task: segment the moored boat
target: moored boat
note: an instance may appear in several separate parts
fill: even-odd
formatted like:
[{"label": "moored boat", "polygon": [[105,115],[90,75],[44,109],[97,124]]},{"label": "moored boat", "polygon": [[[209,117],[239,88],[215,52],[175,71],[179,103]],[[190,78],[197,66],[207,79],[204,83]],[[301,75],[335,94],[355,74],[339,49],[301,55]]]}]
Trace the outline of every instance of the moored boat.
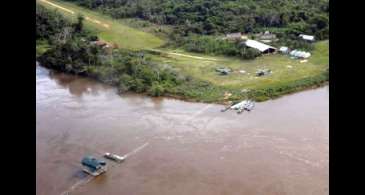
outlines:
[{"label": "moored boat", "polygon": [[115,154],[109,153],[105,153],[104,156],[105,158],[115,161],[119,163],[123,162],[126,158],[125,156],[120,156]]},{"label": "moored boat", "polygon": [[83,171],[93,176],[97,176],[107,171],[107,165],[105,161],[99,160],[97,159],[92,156],[86,156],[82,159],[81,163],[83,166]]}]

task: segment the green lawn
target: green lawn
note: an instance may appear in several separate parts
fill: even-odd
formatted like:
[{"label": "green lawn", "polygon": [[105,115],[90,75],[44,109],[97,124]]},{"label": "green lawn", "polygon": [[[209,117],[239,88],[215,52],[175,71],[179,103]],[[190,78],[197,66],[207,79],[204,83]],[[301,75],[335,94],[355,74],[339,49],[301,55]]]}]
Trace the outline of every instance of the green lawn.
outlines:
[{"label": "green lawn", "polygon": [[[64,10],[55,7],[43,1],[36,1],[43,5],[52,9],[56,9],[60,12],[69,17],[76,19],[78,13],[82,14],[84,17],[88,17],[92,19],[100,22],[101,24],[95,23],[85,19],[85,25],[89,28],[95,30],[101,39],[112,43],[116,43],[121,48],[133,49],[134,50],[150,48],[156,48],[162,46],[165,42],[161,39],[149,33],[137,30],[126,25],[121,22],[122,21],[112,19],[111,17],[103,15],[98,13],[67,2],[52,0],[48,1],[68,9],[76,13],[72,14]],[[104,27],[102,24],[106,24],[109,25],[109,28]]]},{"label": "green lawn", "polygon": [[[217,61],[209,60],[202,60],[172,55],[168,55],[168,57],[153,57],[154,60],[160,61],[166,64],[170,64],[188,75],[208,81],[216,85],[222,86],[244,88],[251,88],[264,87],[271,84],[279,82],[289,82],[295,80],[304,78],[325,71],[328,66],[328,41],[323,41],[315,44],[315,49],[311,58],[305,63],[300,63],[300,60],[292,59],[288,56],[280,54],[269,55],[256,58],[255,60],[242,60],[237,58],[200,55],[179,51],[176,52],[197,56],[214,58]],[[232,74],[225,76],[221,76],[215,72],[215,68],[220,66],[228,67],[234,70]],[[267,68],[273,71],[272,75],[261,77],[256,77],[255,72],[261,68]],[[239,72],[241,69],[247,72],[243,74]]]},{"label": "green lawn", "polygon": [[136,18],[124,18],[126,19],[121,19],[119,20],[122,24],[141,31],[145,32],[150,33],[164,40],[167,40],[168,38],[168,34],[172,32],[173,28],[172,26],[166,25],[158,25],[145,20],[140,19]]}]

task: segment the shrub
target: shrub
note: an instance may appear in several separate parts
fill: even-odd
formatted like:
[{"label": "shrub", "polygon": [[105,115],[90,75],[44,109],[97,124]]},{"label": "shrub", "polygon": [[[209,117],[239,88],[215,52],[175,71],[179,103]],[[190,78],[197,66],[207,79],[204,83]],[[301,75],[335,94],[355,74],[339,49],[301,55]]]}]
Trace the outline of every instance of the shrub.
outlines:
[{"label": "shrub", "polygon": [[153,82],[151,87],[150,88],[148,92],[149,95],[153,96],[157,97],[155,96],[160,96],[164,94],[165,90],[163,86],[159,83],[157,82]]}]

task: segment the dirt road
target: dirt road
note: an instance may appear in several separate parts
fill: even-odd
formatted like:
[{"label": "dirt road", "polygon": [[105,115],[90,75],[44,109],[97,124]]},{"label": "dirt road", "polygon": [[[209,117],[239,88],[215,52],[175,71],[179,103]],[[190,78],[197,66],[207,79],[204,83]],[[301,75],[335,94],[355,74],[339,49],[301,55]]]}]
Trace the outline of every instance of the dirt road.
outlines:
[{"label": "dirt road", "polygon": [[[39,0],[41,1],[48,4],[52,6],[60,9],[72,14],[73,15],[75,15],[75,12],[71,10],[56,4],[48,1],[46,0]],[[110,27],[111,26],[105,23],[102,23],[101,21],[91,18],[87,16],[84,18],[89,21],[104,27],[105,28],[109,29]]]},{"label": "dirt road", "polygon": [[218,61],[218,59],[212,58],[203,57],[190,55],[178,53],[176,52],[170,52],[154,49],[149,49],[152,51],[160,52],[165,54],[172,55],[180,56],[185,57],[197,59],[202,60],[217,61]]}]

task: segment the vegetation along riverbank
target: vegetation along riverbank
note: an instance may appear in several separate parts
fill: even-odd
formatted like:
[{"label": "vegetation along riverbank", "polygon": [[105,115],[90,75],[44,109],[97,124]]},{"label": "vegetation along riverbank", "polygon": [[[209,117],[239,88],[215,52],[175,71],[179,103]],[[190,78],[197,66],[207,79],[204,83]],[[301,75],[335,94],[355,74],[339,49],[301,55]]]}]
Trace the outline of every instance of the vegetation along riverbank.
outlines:
[{"label": "vegetation along riverbank", "polygon": [[[195,17],[191,18],[190,26],[181,20],[184,14],[173,21],[173,14],[177,15],[184,10],[190,14],[205,13],[191,8],[182,9],[174,8],[176,12],[166,13],[159,12],[151,5],[152,12],[148,15],[147,4],[142,4],[144,9],[139,9],[142,13],[121,13],[129,6],[138,6],[131,2],[123,5],[87,4],[83,1],[54,1],[38,0],[36,14],[36,25],[37,43],[36,52],[37,60],[46,67],[70,73],[91,77],[108,84],[116,86],[121,92],[130,91],[148,94],[154,96],[170,96],[193,101],[212,102],[221,103],[229,100],[234,101],[249,97],[258,101],[262,101],[308,88],[322,85],[329,80],[328,70],[329,66],[328,57],[328,21],[325,0],[317,4],[303,4],[311,7],[309,14],[301,13],[300,8],[290,4],[288,9],[292,11],[290,17],[285,19],[282,13],[274,13],[261,18],[261,9],[265,10],[269,8],[253,1],[248,5],[256,7],[256,11],[259,16],[254,22],[251,18],[241,19],[247,16],[244,11],[238,12],[231,12],[234,6],[213,1],[219,4],[220,9],[209,16],[200,16],[201,23]],[[275,48],[282,45],[311,52],[311,57],[306,60],[298,59],[293,59],[287,54],[276,53],[272,54],[263,54],[238,42],[225,39],[226,34],[238,31],[243,32],[253,39],[258,36],[259,31],[270,31],[275,32],[279,40],[271,43]],[[222,28],[219,21],[211,21],[223,13],[232,13],[232,17],[237,17],[237,21],[247,21],[240,24],[232,24],[230,28]],[[307,43],[297,38],[299,33],[314,34],[318,40],[313,43]],[[213,8],[208,4],[195,2],[200,9],[212,12]],[[262,69],[270,69],[271,73],[263,76],[256,76],[257,71]],[[230,70],[229,74],[222,74],[217,72],[217,68],[226,68]],[[167,3],[172,1],[160,1]],[[228,98],[225,94],[231,94]],[[192,5],[183,5],[187,7]]]}]

